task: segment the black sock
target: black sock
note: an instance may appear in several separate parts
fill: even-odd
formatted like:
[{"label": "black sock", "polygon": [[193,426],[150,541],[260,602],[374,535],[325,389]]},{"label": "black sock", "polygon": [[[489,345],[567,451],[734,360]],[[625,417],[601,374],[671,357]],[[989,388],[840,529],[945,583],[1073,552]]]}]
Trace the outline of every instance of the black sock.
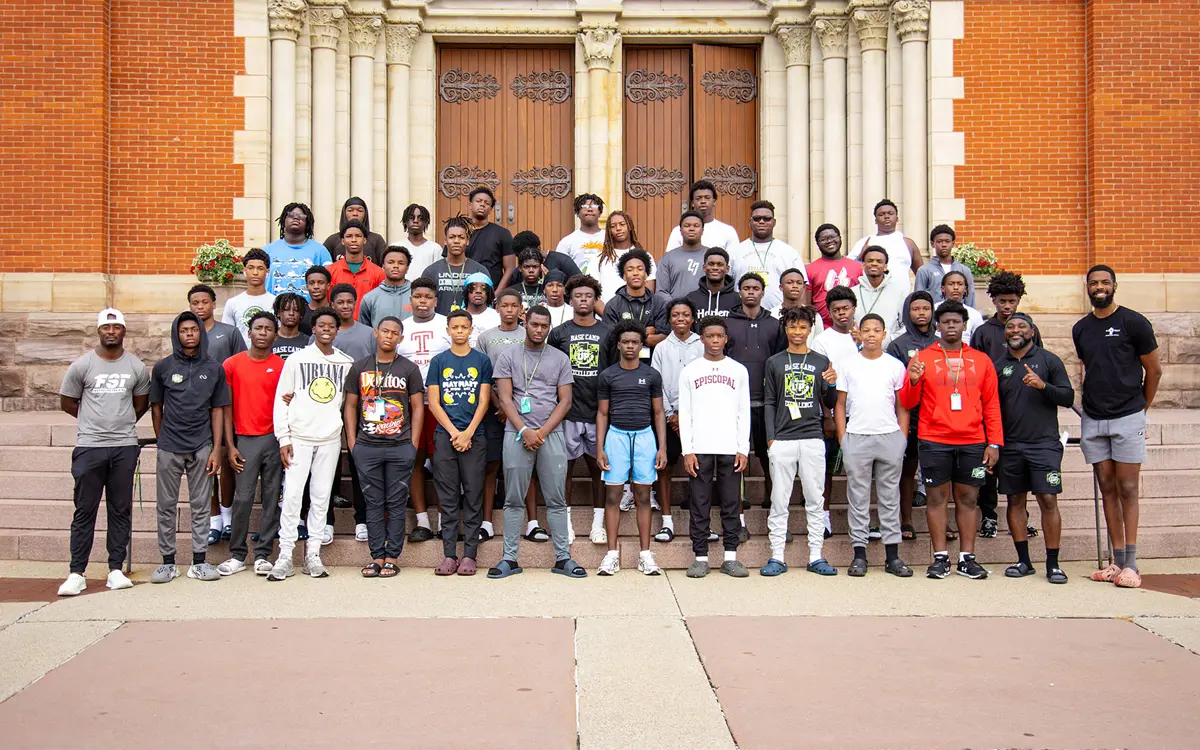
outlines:
[{"label": "black sock", "polygon": [[886,561],[889,562],[898,558],[898,544],[885,544],[885,551]]},{"label": "black sock", "polygon": [[564,570],[569,558],[565,559],[557,560],[554,565],[554,569]]},{"label": "black sock", "polygon": [[177,562],[174,554],[169,555],[163,555],[163,565],[173,565]]},{"label": "black sock", "polygon": [[854,559],[858,559],[867,560],[866,547],[856,546],[853,549]]},{"label": "black sock", "polygon": [[198,565],[203,564],[206,560],[206,553],[193,553],[193,560],[192,565]]},{"label": "black sock", "polygon": [[1059,567],[1059,548],[1047,548],[1046,551],[1047,554],[1046,565],[1048,569],[1054,569]]},{"label": "black sock", "polygon": [[1028,548],[1028,540],[1023,541],[1016,541],[1014,544],[1018,557],[1018,561],[1027,565],[1031,565]]}]

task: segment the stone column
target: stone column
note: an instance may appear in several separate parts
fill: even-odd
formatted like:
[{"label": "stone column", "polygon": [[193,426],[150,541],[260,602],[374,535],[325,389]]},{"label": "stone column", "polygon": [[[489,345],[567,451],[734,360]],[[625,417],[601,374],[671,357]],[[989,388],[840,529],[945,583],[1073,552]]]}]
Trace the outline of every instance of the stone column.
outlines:
[{"label": "stone column", "polygon": [[311,190],[316,236],[323,237],[338,229],[338,212],[335,189],[336,112],[335,108],[336,88],[337,46],[345,13],[342,7],[311,7],[308,12],[312,54],[312,185]]},{"label": "stone column", "polygon": [[389,23],[385,27],[387,54],[388,122],[387,213],[387,239],[396,243],[406,236],[402,221],[402,213],[410,194],[409,169],[409,110],[411,106],[410,95],[410,64],[413,47],[421,32],[420,26],[414,24]]},{"label": "stone column", "polygon": [[896,0],[892,5],[892,11],[902,44],[903,184],[905,203],[901,220],[906,236],[912,238],[919,248],[926,248],[929,228],[927,224],[928,202],[927,169],[927,74],[926,61],[930,6],[929,0]]},{"label": "stone column", "polygon": [[296,43],[302,24],[299,14],[305,7],[305,0],[269,0],[268,15],[272,57],[271,78],[272,118],[271,147],[271,215],[276,218],[285,206],[295,198],[296,128]]},{"label": "stone column", "polygon": [[846,73],[849,27],[849,21],[843,14],[816,16],[814,27],[822,51],[824,70],[824,142],[823,146],[824,166],[824,220],[837,225],[848,243],[855,240],[848,235],[847,192],[847,146]]},{"label": "stone column", "polygon": [[808,236],[810,232],[809,214],[810,208],[809,139],[809,72],[812,30],[811,25],[780,25],[774,30],[784,50],[786,63],[787,91],[786,111],[787,115],[786,136],[787,160],[788,214],[789,219],[788,234],[789,243],[798,249],[807,261]]},{"label": "stone column", "polygon": [[374,73],[374,57],[378,40],[383,24],[379,15],[353,15],[349,17],[348,34],[350,45],[351,109],[350,170],[352,194],[369,201],[373,195],[374,129],[373,125],[374,105],[373,85]]},{"label": "stone column", "polygon": [[589,151],[588,166],[589,186],[576,186],[576,192],[587,191],[603,196],[611,195],[608,183],[609,129],[607,102],[609,97],[609,75],[620,35],[616,27],[603,26],[583,29],[579,34],[588,71],[588,117]]},{"label": "stone column", "polygon": [[852,16],[860,43],[862,60],[863,142],[863,225],[869,232],[873,226],[872,209],[875,203],[887,196],[886,176],[887,160],[887,130],[886,126],[887,106],[886,54],[889,17],[886,0],[862,0],[852,4]]}]

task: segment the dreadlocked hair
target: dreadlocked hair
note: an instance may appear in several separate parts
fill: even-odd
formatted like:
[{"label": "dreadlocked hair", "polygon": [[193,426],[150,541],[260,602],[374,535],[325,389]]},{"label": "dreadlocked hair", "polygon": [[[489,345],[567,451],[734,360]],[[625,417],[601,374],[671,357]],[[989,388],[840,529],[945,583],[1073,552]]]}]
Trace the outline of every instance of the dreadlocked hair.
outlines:
[{"label": "dreadlocked hair", "polygon": [[306,204],[298,202],[286,204],[277,220],[279,227],[279,238],[283,239],[285,232],[284,228],[287,215],[292,211],[297,208],[301,209],[306,216],[305,229],[305,237],[311,239],[314,235],[315,221],[313,212]]},{"label": "dreadlocked hair", "polygon": [[447,234],[450,229],[455,228],[461,228],[466,232],[469,239],[473,231],[472,223],[465,215],[460,214],[447,218],[443,223],[443,235]]},{"label": "dreadlocked hair", "polygon": [[636,231],[634,223],[632,219],[626,212],[619,210],[614,210],[608,216],[605,226],[605,233],[603,242],[603,246],[600,257],[610,262],[615,264],[618,259],[616,249],[613,244],[610,227],[612,219],[617,216],[623,217],[628,227],[629,239],[632,248],[640,247],[636,235]]}]

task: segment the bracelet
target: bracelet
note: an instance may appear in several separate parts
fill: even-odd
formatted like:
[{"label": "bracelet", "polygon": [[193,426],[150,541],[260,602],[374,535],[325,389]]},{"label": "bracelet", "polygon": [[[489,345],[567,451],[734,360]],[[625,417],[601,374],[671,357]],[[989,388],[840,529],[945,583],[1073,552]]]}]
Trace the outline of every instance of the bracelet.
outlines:
[{"label": "bracelet", "polygon": [[523,433],[528,429],[526,425],[521,428],[516,434],[515,440],[520,441]]}]

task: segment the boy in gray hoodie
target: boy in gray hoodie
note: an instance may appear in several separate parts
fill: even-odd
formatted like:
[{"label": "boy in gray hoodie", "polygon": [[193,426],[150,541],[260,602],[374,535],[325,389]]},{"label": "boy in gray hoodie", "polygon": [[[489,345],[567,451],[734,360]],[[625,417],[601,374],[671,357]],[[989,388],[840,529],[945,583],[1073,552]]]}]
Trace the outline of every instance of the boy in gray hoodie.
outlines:
[{"label": "boy in gray hoodie", "polygon": [[975,307],[975,292],[973,275],[967,267],[952,257],[956,236],[954,230],[948,226],[943,224],[935,227],[931,232],[930,238],[932,254],[929,260],[917,270],[914,285],[914,291],[925,291],[932,296],[935,308],[945,300],[942,290],[942,276],[951,271],[958,271],[964,274],[968,288],[963,303],[971,307]]},{"label": "boy in gray hoodie", "polygon": [[411,253],[406,247],[391,244],[383,253],[381,265],[385,275],[384,282],[363,296],[359,309],[358,322],[373,329],[379,321],[388,316],[394,316],[403,321],[412,317],[410,283],[406,278],[411,262]]},{"label": "boy in gray hoodie", "polygon": [[679,401],[679,376],[685,366],[703,355],[703,346],[700,336],[692,330],[697,310],[689,300],[679,297],[668,304],[666,313],[671,332],[654,350],[650,365],[661,374],[663,382],[663,404],[667,425],[666,443],[668,467],[658,473],[658,483],[657,494],[661,505],[663,527],[654,535],[657,542],[670,542],[675,536],[670,506],[672,469],[682,455],[679,427],[678,405]]}]

